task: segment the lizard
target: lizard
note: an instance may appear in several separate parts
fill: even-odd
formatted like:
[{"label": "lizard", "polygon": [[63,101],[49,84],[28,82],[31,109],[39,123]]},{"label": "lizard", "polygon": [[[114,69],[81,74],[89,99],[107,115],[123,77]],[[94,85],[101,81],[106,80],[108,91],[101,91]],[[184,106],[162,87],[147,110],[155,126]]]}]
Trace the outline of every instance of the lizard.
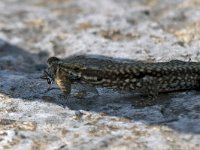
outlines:
[{"label": "lizard", "polygon": [[147,63],[139,61],[125,60],[120,60],[104,57],[91,57],[83,55],[78,55],[64,61],[56,57],[50,57],[47,62],[49,67],[44,72],[41,78],[47,80],[48,84],[52,84],[54,80],[61,90],[66,96],[70,94],[71,90],[71,85],[77,82],[84,83],[99,87],[105,87],[113,89],[129,91],[136,91],[148,96],[150,101],[146,101],[148,103],[143,105],[150,105],[154,103],[159,93],[165,93],[178,91],[193,90],[198,90],[200,86],[200,63],[196,62],[188,62],[177,60],[172,60],[168,62],[157,62]]}]

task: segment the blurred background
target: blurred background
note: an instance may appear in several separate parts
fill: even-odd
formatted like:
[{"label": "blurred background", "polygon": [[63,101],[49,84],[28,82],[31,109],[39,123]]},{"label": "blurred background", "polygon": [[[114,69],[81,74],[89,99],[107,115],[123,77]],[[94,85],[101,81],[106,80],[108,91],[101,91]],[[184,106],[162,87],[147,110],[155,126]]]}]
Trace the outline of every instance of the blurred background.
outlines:
[{"label": "blurred background", "polygon": [[[21,48],[28,53],[41,54],[47,54],[49,57],[55,55],[61,57],[66,57],[75,54],[97,54],[109,56],[143,60],[150,61],[167,61],[173,59],[177,59],[186,60],[190,59],[197,61],[199,60],[199,42],[200,36],[199,32],[200,18],[200,0],[110,0],[35,0],[0,0],[0,39]],[[0,48],[2,48],[3,42],[0,43]]]}]

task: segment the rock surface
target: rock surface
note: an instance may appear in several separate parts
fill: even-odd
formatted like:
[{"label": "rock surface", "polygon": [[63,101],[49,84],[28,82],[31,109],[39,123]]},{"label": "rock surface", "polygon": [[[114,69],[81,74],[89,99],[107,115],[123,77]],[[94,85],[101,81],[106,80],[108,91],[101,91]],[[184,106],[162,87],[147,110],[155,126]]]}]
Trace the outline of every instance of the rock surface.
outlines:
[{"label": "rock surface", "polygon": [[[93,54],[153,62],[158,61],[168,61],[174,59],[200,61],[200,0],[143,0],[139,1],[135,0],[46,0],[0,0],[0,7],[0,120],[0,149],[46,149],[50,150],[65,149],[148,149],[156,150],[185,149],[195,150],[200,149],[200,93],[196,91],[184,92],[164,95],[160,98],[162,102],[151,107],[137,108],[132,103],[138,98],[131,95],[102,88],[96,90],[80,85],[73,85],[72,93],[67,101],[61,98],[61,92],[55,84],[53,90],[46,92],[48,86],[46,82],[40,79],[41,71],[46,68],[46,61],[48,57],[53,56],[64,58],[74,54]],[[79,97],[79,91],[84,89],[88,92],[84,98]]]}]

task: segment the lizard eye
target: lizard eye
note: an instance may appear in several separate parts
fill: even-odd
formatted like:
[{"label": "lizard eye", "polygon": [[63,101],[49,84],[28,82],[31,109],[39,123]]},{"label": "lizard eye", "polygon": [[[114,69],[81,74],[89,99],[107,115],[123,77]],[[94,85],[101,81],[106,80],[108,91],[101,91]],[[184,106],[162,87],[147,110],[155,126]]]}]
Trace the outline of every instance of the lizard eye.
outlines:
[{"label": "lizard eye", "polygon": [[74,71],[79,71],[79,69],[80,68],[76,67],[75,66]]},{"label": "lizard eye", "polygon": [[98,76],[97,81],[101,81],[103,79],[99,77]]}]

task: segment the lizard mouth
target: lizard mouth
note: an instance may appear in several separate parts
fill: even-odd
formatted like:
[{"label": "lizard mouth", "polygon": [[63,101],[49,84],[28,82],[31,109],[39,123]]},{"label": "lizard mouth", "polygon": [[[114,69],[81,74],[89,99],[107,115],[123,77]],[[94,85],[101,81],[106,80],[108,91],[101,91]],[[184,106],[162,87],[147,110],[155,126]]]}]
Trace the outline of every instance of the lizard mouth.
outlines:
[{"label": "lizard mouth", "polygon": [[46,71],[44,71],[42,76],[39,77],[42,79],[47,80],[48,85],[49,84],[53,84],[53,79],[49,73],[47,72],[49,71],[44,70]]}]

